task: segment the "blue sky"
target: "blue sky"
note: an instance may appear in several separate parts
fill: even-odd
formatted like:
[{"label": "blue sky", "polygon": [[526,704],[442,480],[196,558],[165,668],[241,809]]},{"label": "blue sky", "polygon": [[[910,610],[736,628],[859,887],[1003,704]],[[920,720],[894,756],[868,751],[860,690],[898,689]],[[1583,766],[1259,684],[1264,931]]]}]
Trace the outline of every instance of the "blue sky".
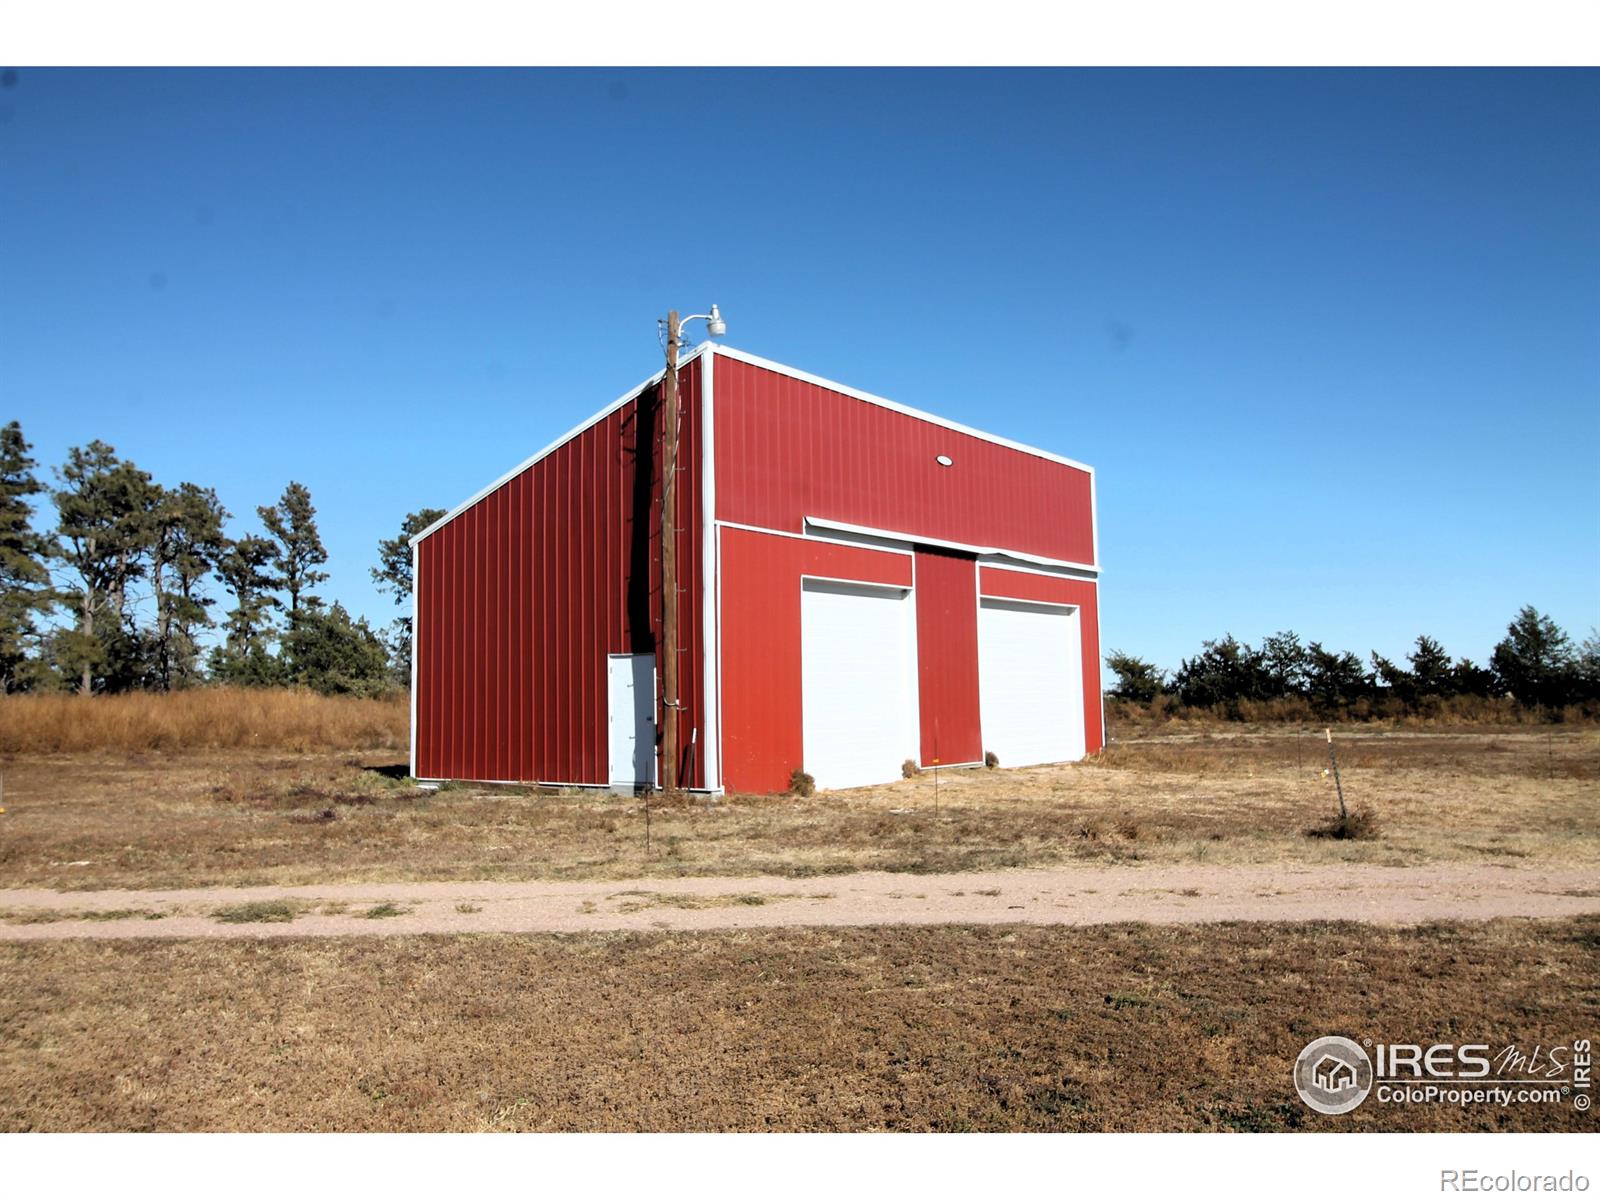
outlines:
[{"label": "blue sky", "polygon": [[722,305],[732,345],[1096,465],[1100,477],[1104,642],[1170,666],[1225,631],[1253,641],[1283,627],[1340,648],[1400,655],[1420,631],[1481,662],[1519,605],[1532,602],[1580,637],[1600,620],[1600,75],[1592,71],[241,71],[20,71],[0,96],[0,419],[19,418],[44,466],[97,436],[166,482],[214,484],[244,533],[292,477],[311,488],[332,562],[327,594],[383,622],[398,611],[369,585],[376,544],[411,508],[451,506],[657,368],[656,316]]}]

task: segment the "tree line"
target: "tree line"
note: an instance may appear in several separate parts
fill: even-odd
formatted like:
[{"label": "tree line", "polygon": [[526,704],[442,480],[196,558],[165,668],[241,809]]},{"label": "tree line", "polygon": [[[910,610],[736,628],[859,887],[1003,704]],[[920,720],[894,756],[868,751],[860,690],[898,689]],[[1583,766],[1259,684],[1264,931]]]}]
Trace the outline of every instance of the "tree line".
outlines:
[{"label": "tree line", "polygon": [[[409,682],[410,618],[397,619],[385,633],[318,595],[327,559],[309,489],[292,480],[275,503],[256,508],[264,534],[229,535],[230,514],[212,489],[188,481],[168,488],[101,440],[70,449],[50,488],[41,483],[19,421],[0,426],[0,690],[106,692],[179,689],[211,682],[250,686],[301,685],[326,693],[378,695]],[[410,596],[409,537],[443,514],[427,509],[408,515],[398,537],[381,541],[373,579],[400,604]],[[53,528],[36,528],[32,497],[46,495],[55,512]],[[219,591],[232,602],[221,612]]]},{"label": "tree line", "polygon": [[1552,619],[1525,605],[1507,627],[1506,635],[1493,649],[1486,668],[1464,657],[1452,660],[1438,640],[1420,635],[1402,665],[1373,651],[1366,661],[1351,652],[1333,651],[1314,641],[1304,645],[1293,630],[1272,634],[1255,647],[1230,636],[1202,643],[1202,650],[1169,674],[1150,662],[1116,650],[1104,660],[1117,679],[1108,694],[1122,700],[1212,711],[1237,719],[1258,705],[1299,706],[1324,716],[1425,714],[1458,697],[1503,698],[1522,708],[1557,716],[1575,706],[1590,714],[1600,712],[1600,633],[1593,632],[1580,646]]}]

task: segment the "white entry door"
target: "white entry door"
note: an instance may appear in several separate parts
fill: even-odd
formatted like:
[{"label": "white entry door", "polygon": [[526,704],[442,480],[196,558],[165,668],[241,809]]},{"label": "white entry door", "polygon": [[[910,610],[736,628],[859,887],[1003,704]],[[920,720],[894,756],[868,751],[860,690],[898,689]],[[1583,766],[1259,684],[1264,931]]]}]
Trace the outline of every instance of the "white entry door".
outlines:
[{"label": "white entry door", "polygon": [[656,783],[655,660],[654,655],[611,655],[609,659],[608,692],[609,731],[609,776],[612,786],[632,788]]},{"label": "white entry door", "polygon": [[806,580],[802,592],[802,655],[803,767],[823,789],[880,784],[900,777],[903,760],[919,758],[912,610],[908,590]]},{"label": "white entry door", "polygon": [[996,599],[981,599],[979,613],[979,669],[981,730],[985,752],[993,752],[1003,767],[1078,760],[1085,755],[1084,702],[1079,613],[1077,609]]}]

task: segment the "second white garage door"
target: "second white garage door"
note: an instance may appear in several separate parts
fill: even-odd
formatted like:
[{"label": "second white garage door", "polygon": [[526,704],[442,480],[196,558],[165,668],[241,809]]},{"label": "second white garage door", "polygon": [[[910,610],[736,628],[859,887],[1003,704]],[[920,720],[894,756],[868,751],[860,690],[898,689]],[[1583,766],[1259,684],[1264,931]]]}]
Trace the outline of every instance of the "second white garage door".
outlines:
[{"label": "second white garage door", "polygon": [[1085,755],[1081,647],[1078,609],[983,598],[979,612],[979,672],[981,721],[984,750],[995,753],[1002,767],[1077,760]]},{"label": "second white garage door", "polygon": [[804,768],[821,788],[841,788],[887,782],[899,777],[903,760],[918,758],[911,604],[907,590],[806,580],[802,592],[802,679]]}]

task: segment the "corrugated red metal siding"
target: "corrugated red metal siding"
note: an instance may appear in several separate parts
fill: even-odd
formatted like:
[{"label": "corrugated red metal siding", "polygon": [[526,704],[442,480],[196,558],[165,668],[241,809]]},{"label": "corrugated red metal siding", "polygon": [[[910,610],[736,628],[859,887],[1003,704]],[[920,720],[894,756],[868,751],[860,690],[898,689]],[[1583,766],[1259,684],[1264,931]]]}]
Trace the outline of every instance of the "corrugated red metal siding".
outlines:
[{"label": "corrugated red metal siding", "polygon": [[1099,630],[1098,625],[1098,589],[1095,581],[1070,579],[984,566],[980,568],[979,590],[983,596],[1078,606],[1085,696],[1085,736],[1087,753],[1094,754],[1104,747],[1103,713],[1101,703]]},{"label": "corrugated red metal siding", "polygon": [[917,622],[919,703],[922,765],[978,762],[983,758],[979,705],[976,562],[974,556],[918,547],[915,556],[915,597]]},{"label": "corrugated red metal siding", "polygon": [[[912,559],[909,555],[723,527],[720,533],[722,702],[724,786],[730,790],[763,793],[787,790],[791,771],[804,764],[801,653],[801,578],[805,575],[911,587]],[[716,364],[718,389],[723,362]]]},{"label": "corrugated red metal siding", "polygon": [[[1090,473],[950,429],[725,356],[719,356],[715,369],[716,516],[719,520],[801,533],[804,518],[813,517],[971,545],[996,547],[1077,563],[1095,563]],[[935,463],[940,454],[954,459],[948,469]]]},{"label": "corrugated red metal siding", "polygon": [[[607,724],[608,654],[656,653],[661,615],[659,388],[651,388],[518,474],[418,544],[417,623],[416,771],[421,778],[606,784],[609,780]],[[700,477],[700,359],[682,368],[677,518],[679,531],[682,724],[681,743],[687,748],[694,727],[703,728],[702,511]],[[705,764],[696,762],[688,785],[703,786]],[[639,471],[642,445],[650,467]]]}]

